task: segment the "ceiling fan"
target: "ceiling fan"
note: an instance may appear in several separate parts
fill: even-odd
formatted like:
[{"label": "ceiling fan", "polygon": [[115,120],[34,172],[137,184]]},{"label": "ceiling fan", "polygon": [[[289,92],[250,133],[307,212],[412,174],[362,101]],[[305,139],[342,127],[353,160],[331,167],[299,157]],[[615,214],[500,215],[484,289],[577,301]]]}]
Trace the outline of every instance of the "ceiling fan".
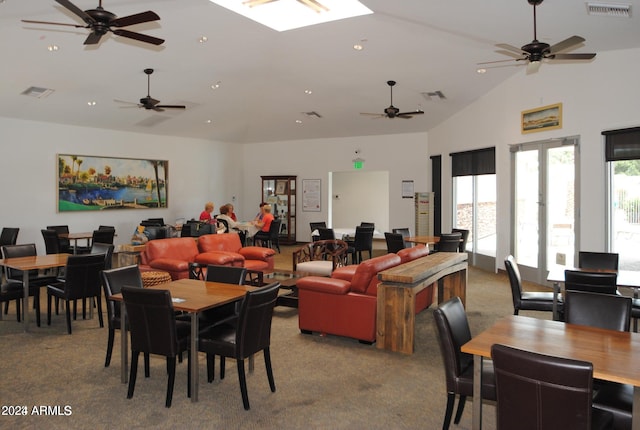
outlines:
[{"label": "ceiling fan", "polygon": [[391,102],[389,107],[385,108],[383,114],[373,113],[360,113],[363,115],[373,116],[377,118],[382,118],[384,117],[393,119],[394,118],[401,118],[408,119],[413,117],[413,115],[417,115],[424,114],[423,110],[418,110],[407,112],[401,112],[397,107],[393,106],[393,88],[396,84],[396,82],[392,80],[386,82],[389,85],[391,94]]},{"label": "ceiling fan", "polygon": [[[102,0],[99,0],[99,4],[97,8],[83,11],[68,0],[54,0],[58,3],[82,19],[87,25],[70,24],[42,21],[22,20],[22,22],[28,23],[71,26],[77,28],[86,28],[91,29],[91,32],[83,44],[88,45],[97,44],[100,40],[107,32],[111,32],[119,36],[134,39],[139,41],[156,45],[161,45],[165,40],[143,34],[121,29],[119,28],[159,20],[160,18],[155,12],[148,11],[119,18],[114,14],[102,8]],[[111,27],[117,27],[113,30]]]},{"label": "ceiling fan", "polygon": [[113,100],[119,103],[125,103],[133,106],[129,107],[136,107],[143,108],[147,110],[153,110],[158,112],[162,112],[166,109],[184,109],[187,107],[183,105],[161,105],[159,100],[154,99],[150,95],[150,76],[154,71],[154,69],[148,68],[143,70],[148,78],[148,89],[147,96],[140,99],[138,103],[129,102],[120,100]]},{"label": "ceiling fan", "polygon": [[[543,59],[552,60],[592,60],[597,55],[594,53],[561,53],[561,51],[565,51],[576,47],[585,41],[585,39],[575,35],[553,45],[548,44],[537,40],[537,30],[536,9],[544,0],[527,0],[527,2],[533,6],[534,34],[534,40],[520,48],[507,44],[497,44],[496,47],[501,48],[498,52],[502,54],[514,57],[516,61],[528,61],[527,72],[534,72],[538,70]],[[499,60],[490,62],[478,63],[479,65],[495,63],[513,60]]]}]

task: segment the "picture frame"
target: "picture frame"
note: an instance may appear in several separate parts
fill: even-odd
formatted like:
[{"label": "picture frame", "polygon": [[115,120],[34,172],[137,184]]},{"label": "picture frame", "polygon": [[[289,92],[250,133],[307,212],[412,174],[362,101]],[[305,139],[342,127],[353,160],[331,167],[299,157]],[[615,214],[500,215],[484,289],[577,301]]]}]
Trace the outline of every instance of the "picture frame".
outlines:
[{"label": "picture frame", "polygon": [[562,128],[562,103],[557,103],[555,104],[549,105],[533,109],[527,110],[521,112],[521,133],[524,134],[536,132],[545,131]]},{"label": "picture frame", "polygon": [[139,159],[72,154],[57,154],[56,158],[57,212],[69,212],[107,210],[168,208],[168,160]]},{"label": "picture frame", "polygon": [[303,203],[302,208],[303,212],[321,212],[321,179],[302,179],[302,195]]},{"label": "picture frame", "polygon": [[288,181],[285,179],[278,179],[280,180],[276,180],[275,195],[286,195],[288,191]]}]

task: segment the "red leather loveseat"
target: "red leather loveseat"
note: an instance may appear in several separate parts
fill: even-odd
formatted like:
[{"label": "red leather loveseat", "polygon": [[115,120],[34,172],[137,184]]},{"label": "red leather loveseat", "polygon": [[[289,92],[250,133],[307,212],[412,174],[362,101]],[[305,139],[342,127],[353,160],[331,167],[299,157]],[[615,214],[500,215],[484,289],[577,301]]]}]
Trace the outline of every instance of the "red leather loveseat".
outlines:
[{"label": "red leather loveseat", "polygon": [[[396,254],[392,253],[366,260],[359,264],[337,268],[330,277],[309,276],[297,280],[299,328],[303,333],[317,332],[353,338],[365,343],[374,343],[376,338],[377,288],[379,282],[377,273],[386,270],[412,260],[428,255],[428,248],[420,246],[406,249]],[[428,307],[433,302],[433,285],[422,291],[416,298],[416,313]]]},{"label": "red leather loveseat", "polygon": [[225,234],[213,234],[200,236],[197,241],[191,237],[160,239],[149,241],[140,257],[140,271],[159,270],[169,272],[173,280],[189,278],[189,263],[194,262],[209,264],[246,267],[253,270],[268,271],[273,269],[275,251],[271,249],[253,246],[242,248],[238,234],[232,233]]}]

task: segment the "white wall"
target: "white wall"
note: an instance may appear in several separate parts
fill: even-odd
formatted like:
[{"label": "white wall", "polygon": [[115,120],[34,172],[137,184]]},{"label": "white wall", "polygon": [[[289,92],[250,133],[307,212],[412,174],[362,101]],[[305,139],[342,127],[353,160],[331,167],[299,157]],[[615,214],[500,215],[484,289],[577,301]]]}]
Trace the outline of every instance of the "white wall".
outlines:
[{"label": "white wall", "polygon": [[[256,211],[261,198],[260,183],[260,175],[296,175],[298,183],[297,208],[297,238],[299,242],[310,241],[309,222],[328,220],[328,173],[353,171],[352,159],[359,157],[365,160],[363,171],[389,171],[389,208],[381,208],[389,211],[389,226],[414,226],[414,199],[402,199],[401,188],[403,180],[414,180],[415,191],[426,191],[430,162],[427,156],[427,133],[379,136],[365,136],[353,138],[325,139],[253,144],[243,145],[244,171],[244,190],[242,203],[246,207],[254,207]],[[301,208],[301,189],[302,179],[322,179],[322,195],[321,212],[303,212]],[[360,149],[361,153],[356,156],[355,149]]]},{"label": "white wall", "polygon": [[332,174],[332,184],[330,198],[332,206],[331,211],[331,225],[336,228],[353,228],[363,222],[373,222],[379,232],[391,231],[389,224],[389,171],[366,171],[356,170],[349,172],[336,172]]},{"label": "white wall", "polygon": [[[243,187],[241,150],[238,146],[201,140],[128,133],[0,118],[0,143],[2,150],[0,161],[0,195],[2,199],[2,210],[0,214],[0,227],[20,227],[18,243],[36,243],[39,253],[44,253],[44,244],[40,231],[48,225],[69,224],[71,231],[91,231],[101,224],[115,226],[118,236],[115,240],[116,244],[129,243],[131,234],[140,220],[150,217],[164,217],[167,222],[173,222],[178,218],[198,217],[206,201],[213,200],[217,207],[229,201],[233,195],[241,196]],[[169,160],[169,207],[165,209],[137,209],[82,212],[57,212],[56,190],[57,153],[67,153],[100,156],[163,159]],[[236,207],[239,212],[243,209],[239,202]]]},{"label": "white wall", "polygon": [[[497,266],[503,268],[503,259],[509,253],[511,202],[509,145],[519,143],[569,136],[579,136],[581,164],[580,181],[581,204],[579,218],[581,234],[579,238],[581,249],[605,250],[605,169],[603,139],[600,131],[640,125],[640,87],[637,82],[637,71],[640,66],[640,50],[625,50],[599,53],[593,63],[543,64],[538,73],[526,75],[524,69],[464,110],[429,132],[429,155],[442,154],[443,188],[442,196],[443,214],[443,232],[451,227],[451,181],[445,178],[450,177],[451,166],[449,152],[496,146],[497,182],[498,226]],[[520,115],[521,111],[558,102],[563,102],[563,125],[561,129],[524,135],[520,133]]]}]

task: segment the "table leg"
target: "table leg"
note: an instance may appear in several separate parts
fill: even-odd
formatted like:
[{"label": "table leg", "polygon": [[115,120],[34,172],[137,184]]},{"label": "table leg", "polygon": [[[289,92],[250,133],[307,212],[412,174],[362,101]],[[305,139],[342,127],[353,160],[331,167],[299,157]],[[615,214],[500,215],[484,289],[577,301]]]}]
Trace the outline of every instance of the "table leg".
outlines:
[{"label": "table leg", "polygon": [[126,318],[126,307],[124,301],[120,302],[121,310],[121,383],[128,383],[128,338]]},{"label": "table leg", "polygon": [[558,303],[558,297],[560,292],[560,288],[559,281],[558,283],[557,281],[553,283],[553,297],[552,312],[554,322],[559,320]]},{"label": "table leg", "polygon": [[29,290],[29,270],[23,270],[23,310],[22,315],[23,317],[24,331],[28,333],[29,319],[29,308],[28,304]]},{"label": "table leg", "polygon": [[474,369],[473,392],[473,405],[472,426],[473,430],[482,430],[482,393],[481,389],[482,385],[482,379],[483,357],[479,355],[474,355]]},{"label": "table leg", "polygon": [[198,380],[199,382],[198,371],[199,368],[198,363],[198,324],[199,320],[197,312],[193,312],[191,315],[191,341],[190,350],[191,356],[190,360],[191,372],[191,402],[198,402]]},{"label": "table leg", "polygon": [[632,430],[640,430],[640,386],[634,386],[633,400],[632,415]]}]

